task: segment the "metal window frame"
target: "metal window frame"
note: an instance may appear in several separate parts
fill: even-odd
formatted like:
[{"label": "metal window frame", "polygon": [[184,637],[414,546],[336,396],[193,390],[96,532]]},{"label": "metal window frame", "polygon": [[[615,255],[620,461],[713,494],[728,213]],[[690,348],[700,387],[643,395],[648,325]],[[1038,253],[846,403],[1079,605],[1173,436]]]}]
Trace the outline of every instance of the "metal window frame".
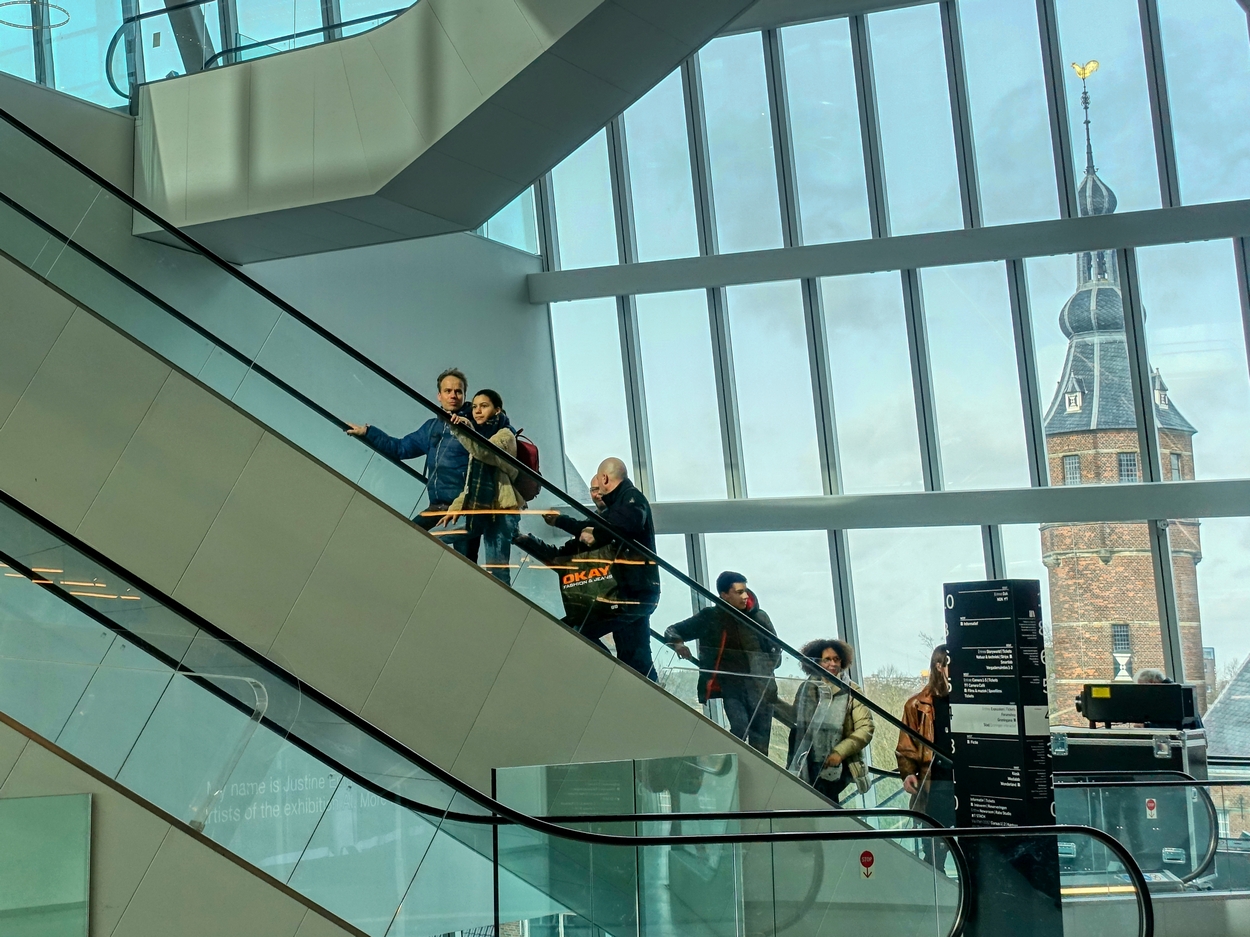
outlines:
[{"label": "metal window frame", "polygon": [[56,87],[52,30],[50,15],[51,11],[47,3],[34,0],[29,5],[31,20],[31,31],[34,77],[37,84],[52,88]]},{"label": "metal window frame", "polygon": [[[761,30],[785,245],[780,249],[722,256],[719,252],[698,55],[691,56],[681,67],[700,256],[639,265],[631,237],[632,211],[623,120],[618,117],[609,135],[620,266],[530,276],[531,298],[540,301],[617,296],[623,325],[636,324],[635,294],[701,288],[707,292],[727,483],[728,501],[656,505],[657,528],[685,536],[691,572],[706,579],[706,532],[824,529],[827,533],[839,636],[858,645],[848,536],[851,529],[962,524],[980,526],[987,578],[1006,575],[1002,524],[1094,519],[1121,521],[1148,519],[1165,665],[1172,679],[1184,678],[1167,517],[1250,515],[1250,481],[1192,482],[1161,492],[1162,467],[1135,250],[1140,245],[1233,237],[1249,369],[1250,365],[1250,200],[1181,207],[1157,0],[1138,0],[1163,209],[1087,219],[1077,217],[1076,174],[1055,0],[1036,0],[1060,220],[983,228],[957,0],[939,0],[965,230],[891,238],[867,12],[848,16],[872,233],[870,241],[803,245],[782,39],[776,27]],[[1138,484],[1122,486],[1051,487],[1025,258],[1104,248],[1118,243],[1132,390],[1139,431]],[[993,260],[1006,265],[1030,474],[1030,489],[945,493],[920,272],[923,268]],[[926,493],[842,497],[837,434],[819,279],[884,270],[900,271]],[[726,295],[726,286],[783,280],[801,282],[825,498],[747,499]],[[628,394],[639,427],[646,418],[636,332],[622,327],[623,360],[638,386]],[[558,247],[548,183],[539,187],[539,223],[547,271],[558,271]]]}]

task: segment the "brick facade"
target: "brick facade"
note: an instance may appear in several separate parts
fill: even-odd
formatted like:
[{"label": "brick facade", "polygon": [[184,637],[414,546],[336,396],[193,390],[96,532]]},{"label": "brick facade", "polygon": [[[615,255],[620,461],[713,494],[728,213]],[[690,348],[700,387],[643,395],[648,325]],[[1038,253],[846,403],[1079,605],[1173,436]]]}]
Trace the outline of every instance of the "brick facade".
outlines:
[{"label": "brick facade", "polygon": [[[1088,724],[1075,712],[1074,699],[1084,683],[1110,681],[1117,675],[1112,643],[1116,625],[1127,625],[1131,672],[1164,666],[1149,530],[1145,522],[1046,524],[1041,527],[1043,561],[1048,571],[1052,621],[1055,721],[1076,726]],[[1200,711],[1206,708],[1206,688],[1203,679],[1202,641],[1195,566],[1202,559],[1198,521],[1183,520],[1170,523],[1173,570],[1185,671],[1196,686]],[[1138,438],[1135,430],[1113,429],[1052,435],[1047,440],[1051,485],[1064,485],[1064,455],[1080,456],[1080,484],[1119,483],[1121,453],[1138,452]],[[1164,480],[1171,480],[1171,452],[1179,453],[1182,478],[1193,478],[1192,442],[1189,434],[1160,431]]]}]

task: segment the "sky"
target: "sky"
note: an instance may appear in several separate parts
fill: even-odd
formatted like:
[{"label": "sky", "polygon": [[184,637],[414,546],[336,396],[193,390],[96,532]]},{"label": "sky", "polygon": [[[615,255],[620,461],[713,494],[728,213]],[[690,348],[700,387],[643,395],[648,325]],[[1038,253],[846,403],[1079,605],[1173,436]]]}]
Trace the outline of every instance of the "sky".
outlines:
[{"label": "sky", "polygon": [[[1161,369],[1176,407],[1196,426],[1195,459],[1199,478],[1244,478],[1250,471],[1250,389],[1231,243],[1146,248],[1138,251],[1151,362]],[[990,263],[921,271],[945,485],[954,489],[1026,486],[1028,477],[1004,264]],[[922,487],[900,277],[890,272],[820,280],[844,492],[916,491]],[[1056,218],[1058,202],[1033,0],[959,0],[983,221],[989,225]],[[818,494],[821,489],[806,332],[798,282],[728,288],[725,315],[735,375],[747,494],[756,497]],[[930,4],[868,15],[892,234],[963,227],[938,6]],[[1159,0],[1182,200],[1190,203],[1250,197],[1250,45],[1245,14],[1234,0]],[[803,242],[863,239],[871,234],[848,23],[836,20],[782,29]],[[693,292],[638,297],[635,302],[655,491],[660,500],[718,499],[727,490],[705,293]],[[852,531],[849,544],[863,665],[868,672],[892,665],[916,674],[928,661],[925,637],[941,634],[941,584],[982,576],[980,532],[974,527]],[[763,53],[758,33],[718,39],[700,52],[717,242],[722,252],[778,247],[782,234]],[[1161,205],[1136,0],[1056,0],[1063,62],[1101,62],[1089,82],[1095,163],[1125,212]],[[553,305],[552,318],[568,457],[585,475],[606,454],[629,454],[617,299]],[[625,113],[639,260],[695,256],[699,251],[681,76],[675,71]],[[786,639],[797,643],[835,632],[826,534],[814,531],[708,536],[711,571],[730,565],[747,573]],[[605,137],[601,131],[554,169],[553,180],[561,266],[571,268],[619,263]],[[1206,640],[1224,662],[1250,654],[1250,631],[1242,625],[1250,547],[1250,519],[1204,520],[1199,584]],[[72,21],[53,35],[58,87],[110,107],[123,103],[103,82],[103,52],[121,17],[118,0],[62,0]],[[1076,284],[1074,257],[1027,259],[1042,400],[1049,404],[1067,345],[1056,316]],[[240,31],[257,39],[317,24],[312,0],[240,2]],[[1012,575],[1043,575],[1036,526],[1003,529]],[[488,233],[533,250],[533,211],[527,195],[508,207]],[[0,26],[0,70],[32,78],[29,32]],[[182,69],[160,17],[144,31],[149,76]],[[1064,74],[1077,180],[1085,165],[1080,83],[1069,70]],[[370,0],[342,0],[343,17],[366,15],[390,5]],[[660,616],[686,614],[687,597],[666,601]],[[685,565],[679,537],[661,547]]]}]

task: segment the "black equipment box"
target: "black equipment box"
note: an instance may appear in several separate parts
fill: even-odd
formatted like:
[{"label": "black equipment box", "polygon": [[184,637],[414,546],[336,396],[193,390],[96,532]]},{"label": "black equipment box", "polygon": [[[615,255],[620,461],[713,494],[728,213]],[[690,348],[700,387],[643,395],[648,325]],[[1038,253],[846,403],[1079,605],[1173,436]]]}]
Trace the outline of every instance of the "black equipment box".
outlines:
[{"label": "black equipment box", "polygon": [[1135,728],[1113,729],[1085,729],[1056,726],[1051,729],[1051,745],[1053,769],[1057,773],[1101,773],[1112,772],[1138,774],[1165,771],[1181,772],[1200,780],[1207,780],[1207,744],[1204,730],[1176,730]]},{"label": "black equipment box", "polygon": [[1100,722],[1109,728],[1112,723],[1144,724],[1150,728],[1172,729],[1197,728],[1194,687],[1173,683],[1138,684],[1127,682],[1104,684],[1085,684],[1077,701],[1077,709],[1090,723],[1092,729]]}]

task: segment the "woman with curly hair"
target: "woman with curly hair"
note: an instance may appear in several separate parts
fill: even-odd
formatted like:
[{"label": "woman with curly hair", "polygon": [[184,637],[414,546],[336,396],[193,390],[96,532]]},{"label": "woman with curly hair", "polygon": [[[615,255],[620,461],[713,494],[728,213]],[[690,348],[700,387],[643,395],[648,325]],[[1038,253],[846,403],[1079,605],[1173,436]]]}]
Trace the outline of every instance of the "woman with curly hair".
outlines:
[{"label": "woman with curly hair", "polygon": [[[864,704],[836,685],[838,681],[846,682],[855,689],[860,689],[842,676],[853,662],[853,650],[849,644],[836,639],[821,639],[806,643],[801,649],[809,676],[797,691],[793,705],[778,700],[776,707],[777,718],[791,726],[789,745],[789,770],[836,803],[838,796],[853,780],[852,765],[862,764],[862,752],[872,739],[875,729],[871,713]],[[831,682],[821,674],[821,670],[839,680]]]}]

